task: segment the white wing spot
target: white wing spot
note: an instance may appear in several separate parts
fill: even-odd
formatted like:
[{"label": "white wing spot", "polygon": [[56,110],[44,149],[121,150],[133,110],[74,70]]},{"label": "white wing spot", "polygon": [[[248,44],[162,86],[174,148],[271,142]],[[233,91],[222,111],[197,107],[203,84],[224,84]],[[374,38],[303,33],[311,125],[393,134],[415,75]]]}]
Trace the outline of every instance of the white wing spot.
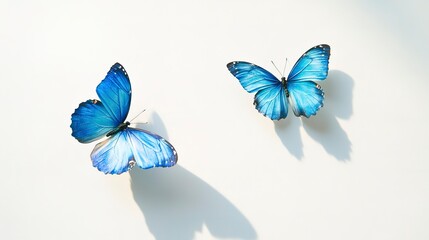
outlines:
[{"label": "white wing spot", "polygon": [[128,164],[129,164],[129,170],[133,168],[135,166],[136,162],[133,158],[132,160],[130,160]]}]

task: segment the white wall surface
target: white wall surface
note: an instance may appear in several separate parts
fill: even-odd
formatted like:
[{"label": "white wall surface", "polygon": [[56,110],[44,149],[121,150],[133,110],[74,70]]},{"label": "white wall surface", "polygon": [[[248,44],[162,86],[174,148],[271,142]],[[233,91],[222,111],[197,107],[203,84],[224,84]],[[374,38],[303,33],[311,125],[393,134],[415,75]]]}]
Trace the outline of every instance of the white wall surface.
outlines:
[{"label": "white wall surface", "polygon": [[[2,1],[0,5],[0,100],[1,118],[0,231],[1,239],[184,239],[292,239],[296,240],[429,239],[429,151],[428,102],[429,9],[427,1],[305,1],[265,0],[199,1],[195,0],[93,1]],[[162,135],[174,145],[179,155],[179,164],[170,169],[134,170],[119,176],[106,176],[92,167],[89,155],[95,144],[80,144],[71,135],[70,116],[81,101],[96,98],[95,88],[116,61],[124,65],[130,75],[133,91],[130,118],[143,109],[148,110],[134,121],[138,126]],[[246,60],[257,64],[276,74],[271,59],[281,66],[286,56],[289,60],[287,72],[304,51],[320,43],[330,44],[332,49],[329,77],[321,83],[326,95],[325,105],[314,118],[303,119],[292,116],[274,123],[257,112],[252,105],[253,95],[244,91],[225,66],[232,60]]]}]

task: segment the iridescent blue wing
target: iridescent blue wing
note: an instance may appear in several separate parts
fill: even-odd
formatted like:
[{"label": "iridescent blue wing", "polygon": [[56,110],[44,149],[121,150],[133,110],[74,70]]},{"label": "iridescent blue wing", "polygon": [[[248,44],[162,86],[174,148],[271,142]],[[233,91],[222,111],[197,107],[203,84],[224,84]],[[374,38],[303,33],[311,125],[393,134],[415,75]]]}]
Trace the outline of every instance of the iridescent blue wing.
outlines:
[{"label": "iridescent blue wing", "polygon": [[244,89],[250,93],[256,92],[254,100],[254,105],[259,112],[273,120],[278,120],[286,117],[288,112],[287,101],[285,90],[280,81],[276,77],[266,70],[254,64],[240,61],[235,61],[227,64],[227,67],[232,74],[237,78]]},{"label": "iridescent blue wing", "polygon": [[313,82],[315,80],[324,80],[328,74],[328,66],[330,54],[330,47],[327,45],[319,45],[312,48],[302,55],[298,61],[296,62],[287,79],[287,88],[289,95],[289,101],[293,111],[296,116],[302,116],[309,117],[316,114],[319,109],[323,106],[324,94],[321,88],[317,83]]},{"label": "iridescent blue wing", "polygon": [[310,49],[301,56],[297,62],[296,62],[288,76],[287,81],[288,82],[306,81],[323,80],[327,77],[328,73],[328,66],[330,54],[330,45],[323,44],[314,47]]},{"label": "iridescent blue wing", "polygon": [[228,70],[237,78],[244,89],[250,93],[252,93],[268,87],[272,87],[281,84],[279,80],[269,72],[262,68],[254,64],[246,62],[240,61],[235,61],[227,64]]},{"label": "iridescent blue wing", "polygon": [[295,116],[302,116],[309,117],[316,114],[319,109],[323,106],[324,94],[320,87],[317,83],[310,81],[306,81],[302,82],[293,82],[286,84],[289,92],[289,98],[290,104]]},{"label": "iridescent blue wing", "polygon": [[129,111],[131,99],[131,86],[128,74],[127,73],[122,65],[118,63],[115,63],[110,70],[103,81],[98,85],[96,90],[99,97],[113,121],[117,122],[117,126],[125,121]]},{"label": "iridescent blue wing", "polygon": [[80,104],[79,106],[72,115],[72,121],[71,126],[72,130],[72,134],[79,142],[86,143],[96,140],[104,136],[110,131],[119,126],[126,118],[129,110],[131,98],[131,87],[128,75],[123,67],[118,62],[111,67],[104,80],[97,86],[97,93],[101,101],[95,100],[89,100]]},{"label": "iridescent blue wing", "polygon": [[273,120],[279,120],[287,117],[288,111],[287,99],[285,90],[281,84],[267,88],[264,88],[256,93],[254,101],[254,105],[259,112]]},{"label": "iridescent blue wing", "polygon": [[76,138],[79,142],[84,143],[88,143],[96,140],[104,136],[110,131],[117,127],[116,121],[113,120],[102,103],[97,100],[88,100],[85,102],[81,103],[72,115],[71,119],[72,119],[71,127],[72,129],[72,136]]},{"label": "iridescent blue wing", "polygon": [[108,174],[120,174],[129,170],[135,163],[141,168],[146,169],[154,167],[170,167],[176,164],[177,160],[177,154],[173,146],[163,138],[157,135],[144,130],[132,128],[128,128],[120,132],[97,144],[91,154],[92,163],[98,170]]}]

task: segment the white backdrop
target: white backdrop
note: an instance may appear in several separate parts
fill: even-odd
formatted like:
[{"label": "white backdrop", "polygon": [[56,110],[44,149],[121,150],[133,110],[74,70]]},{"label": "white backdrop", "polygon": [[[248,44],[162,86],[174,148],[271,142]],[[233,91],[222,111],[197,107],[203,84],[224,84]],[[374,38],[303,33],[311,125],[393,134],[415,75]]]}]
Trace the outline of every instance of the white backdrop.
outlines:
[{"label": "white backdrop", "polygon": [[[429,239],[429,193],[428,96],[427,92],[429,71],[427,64],[429,33],[427,26],[429,21],[427,1],[326,1],[244,0],[220,1],[174,0],[126,1],[2,1],[0,5],[0,98],[1,116],[0,233],[3,239],[328,239]],[[178,165],[170,169],[134,170],[119,176],[106,176],[91,166],[89,154],[95,144],[80,144],[71,135],[70,116],[80,102],[97,97],[94,89],[116,61],[123,64],[130,76],[133,90],[130,119],[143,109],[148,110],[134,121],[138,126],[162,135],[174,145],[179,155]],[[292,116],[274,123],[257,112],[252,105],[253,95],[246,93],[225,66],[230,61],[243,60],[255,63],[276,74],[270,59],[282,67],[285,57],[289,59],[287,71],[306,49],[321,43],[330,44],[332,49],[329,77],[321,83],[326,95],[325,105],[314,118],[303,119]]]}]

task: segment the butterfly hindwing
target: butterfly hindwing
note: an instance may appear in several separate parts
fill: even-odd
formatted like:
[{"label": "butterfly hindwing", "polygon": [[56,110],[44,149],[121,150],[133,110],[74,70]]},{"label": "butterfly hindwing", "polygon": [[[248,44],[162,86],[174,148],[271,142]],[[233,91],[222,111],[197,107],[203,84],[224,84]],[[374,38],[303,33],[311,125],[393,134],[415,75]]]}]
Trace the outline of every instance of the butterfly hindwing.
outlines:
[{"label": "butterfly hindwing", "polygon": [[287,85],[289,93],[289,98],[290,104],[295,116],[302,116],[309,117],[316,114],[319,109],[323,106],[324,94],[320,86],[316,83],[312,81],[305,81],[301,82],[291,82]]},{"label": "butterfly hindwing", "polygon": [[279,85],[275,85],[261,90],[256,93],[254,103],[256,108],[259,112],[273,120],[278,120],[286,117],[288,113],[288,107],[286,95],[285,91],[282,85],[280,83]]},{"label": "butterfly hindwing", "polygon": [[108,174],[120,174],[129,170],[131,165],[130,162],[135,162],[135,164],[141,168],[146,169],[154,167],[172,167],[177,161],[177,154],[173,146],[168,141],[157,135],[140,129],[128,128],[97,144],[91,154],[92,163],[98,170]]},{"label": "butterfly hindwing", "polygon": [[148,131],[142,130],[143,129],[128,128],[127,130],[129,134],[134,156],[135,163],[141,168],[146,169],[154,167],[170,167],[176,164],[177,160],[177,153],[172,145],[167,141],[161,137]]},{"label": "butterfly hindwing", "polygon": [[116,62],[111,68],[107,75],[97,87],[97,93],[101,101],[97,100],[88,100],[85,102],[81,103],[72,115],[72,121],[71,126],[72,130],[72,134],[79,142],[88,143],[98,139],[104,136],[109,132],[114,129],[126,119],[129,110],[131,98],[131,85],[127,74],[123,66]]}]

